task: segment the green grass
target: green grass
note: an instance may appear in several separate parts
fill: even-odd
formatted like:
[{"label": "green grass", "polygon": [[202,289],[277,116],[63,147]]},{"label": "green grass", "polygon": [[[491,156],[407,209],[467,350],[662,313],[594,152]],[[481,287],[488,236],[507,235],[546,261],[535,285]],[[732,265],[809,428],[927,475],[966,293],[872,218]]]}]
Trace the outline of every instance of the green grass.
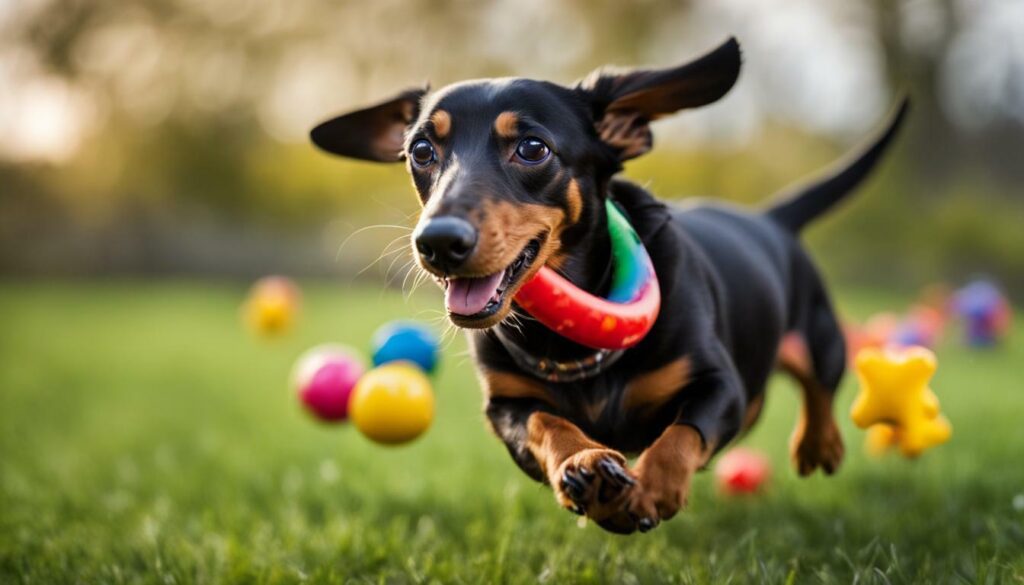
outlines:
[{"label": "green grass", "polygon": [[[439,416],[426,437],[402,449],[374,446],[350,428],[331,428],[313,422],[301,411],[286,384],[291,362],[308,345],[331,340],[363,346],[375,327],[389,318],[422,316],[438,302],[432,294],[403,301],[400,295],[323,283],[307,286],[304,319],[292,336],[273,343],[251,338],[238,323],[242,286],[179,283],[0,284],[0,583],[358,582],[518,583],[779,582],[800,583],[999,583],[1024,581],[1024,513],[1012,504],[1024,494],[1024,330],[1018,329],[1012,346],[994,352],[968,352],[952,340],[940,349],[940,370],[933,384],[955,429],[953,441],[915,461],[867,458],[846,413],[856,388],[848,378],[839,409],[849,456],[837,477],[799,480],[787,465],[786,443],[797,409],[796,393],[786,379],[775,380],[761,424],[744,442],[769,452],[776,467],[772,485],[762,497],[734,500],[716,494],[710,473],[697,478],[689,510],[649,534],[622,538],[585,525],[556,506],[549,491],[523,476],[483,424],[480,395],[461,337],[450,343],[436,386]],[[907,299],[853,292],[838,296],[848,315],[904,307]]]}]

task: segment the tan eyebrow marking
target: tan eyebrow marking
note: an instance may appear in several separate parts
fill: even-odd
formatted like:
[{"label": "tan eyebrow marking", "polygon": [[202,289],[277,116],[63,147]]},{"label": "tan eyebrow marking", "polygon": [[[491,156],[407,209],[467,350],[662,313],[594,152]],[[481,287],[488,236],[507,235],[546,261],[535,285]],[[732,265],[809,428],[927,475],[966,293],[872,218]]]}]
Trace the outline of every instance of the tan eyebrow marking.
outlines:
[{"label": "tan eyebrow marking", "polygon": [[448,112],[441,110],[437,110],[431,115],[430,120],[433,125],[434,131],[438,138],[445,138],[451,130],[451,117]]},{"label": "tan eyebrow marking", "polygon": [[575,179],[570,179],[567,190],[566,199],[567,197],[568,216],[570,223],[574,224],[578,222],[581,216],[583,203],[582,198],[578,184]]},{"label": "tan eyebrow marking", "polygon": [[510,138],[516,136],[518,127],[518,115],[514,112],[507,111],[503,112],[496,118],[494,126],[498,135],[505,138]]}]

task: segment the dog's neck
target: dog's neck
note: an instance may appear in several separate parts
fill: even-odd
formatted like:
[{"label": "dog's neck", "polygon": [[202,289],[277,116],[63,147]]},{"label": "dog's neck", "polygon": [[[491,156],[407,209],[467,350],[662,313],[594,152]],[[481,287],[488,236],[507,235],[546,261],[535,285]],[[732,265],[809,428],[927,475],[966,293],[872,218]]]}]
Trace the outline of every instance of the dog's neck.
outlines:
[{"label": "dog's neck", "polygon": [[[597,296],[606,296],[611,285],[612,271],[611,239],[608,232],[606,212],[602,204],[597,206],[587,222],[573,227],[571,231],[564,234],[564,244],[561,250],[563,259],[559,272],[579,288]],[[523,348],[529,348],[530,353],[557,361],[577,360],[595,354],[594,349],[571,341],[548,328],[531,317],[526,311],[514,305],[513,314],[498,325],[504,337],[512,340]]]},{"label": "dog's neck", "polygon": [[[578,287],[594,295],[606,297],[611,286],[612,266],[611,239],[608,232],[608,220],[604,202],[590,207],[585,219],[564,234],[562,251],[565,259],[559,271]],[[507,318],[498,325],[502,337],[509,339],[535,356],[561,362],[568,362],[594,356],[596,350],[571,341],[544,326],[519,307],[513,305],[514,317]],[[654,238],[671,220],[671,213],[667,206],[640,186],[623,179],[612,178],[604,189],[604,193],[623,208],[637,233],[645,241]],[[674,250],[674,244],[670,242],[666,245]],[[654,255],[655,269],[659,269]],[[666,246],[662,240],[659,245]]]}]

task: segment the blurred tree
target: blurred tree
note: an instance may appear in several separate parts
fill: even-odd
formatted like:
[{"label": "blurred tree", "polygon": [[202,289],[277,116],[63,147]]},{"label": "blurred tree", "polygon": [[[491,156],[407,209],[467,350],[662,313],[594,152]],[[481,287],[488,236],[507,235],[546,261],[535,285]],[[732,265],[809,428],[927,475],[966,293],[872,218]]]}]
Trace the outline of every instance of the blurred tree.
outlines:
[{"label": "blurred tree", "polygon": [[1024,215],[1019,193],[1024,177],[1024,41],[1022,4],[1008,0],[910,0],[849,3],[842,0],[592,1],[513,0],[428,2],[331,0],[42,0],[0,6],[0,83],[10,89],[0,97],[0,133],[14,138],[0,142],[0,271],[12,273],[181,272],[247,274],[265,271],[356,272],[402,231],[360,234],[338,259],[338,245],[358,227],[376,223],[409,225],[417,207],[399,168],[333,161],[305,144],[305,132],[316,120],[429,80],[436,87],[462,78],[521,74],[569,83],[600,64],[673,63],[700,52],[731,33],[741,36],[747,61],[740,85],[722,104],[658,126],[656,152],[630,165],[629,173],[667,195],[708,194],[752,203],[839,155],[879,117],[893,88],[909,88],[916,103],[908,133],[872,191],[811,235],[828,270],[841,279],[918,284],[984,267],[1024,288],[1024,253],[1016,227]]}]

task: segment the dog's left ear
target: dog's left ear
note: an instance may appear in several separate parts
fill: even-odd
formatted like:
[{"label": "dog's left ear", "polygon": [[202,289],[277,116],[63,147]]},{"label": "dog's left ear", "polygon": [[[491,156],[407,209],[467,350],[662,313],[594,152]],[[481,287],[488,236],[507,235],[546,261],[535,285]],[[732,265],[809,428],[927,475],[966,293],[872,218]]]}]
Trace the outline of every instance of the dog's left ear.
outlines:
[{"label": "dog's left ear", "polygon": [[716,101],[725,95],[734,84],[739,74],[741,63],[740,47],[735,38],[731,38],[716,49],[695,60],[673,68],[619,71],[599,69],[580,82],[576,88],[591,103],[596,127],[602,140],[614,149],[622,161],[634,158],[650,150],[653,143],[649,122],[682,109],[703,106]]},{"label": "dog's left ear", "polygon": [[403,160],[404,132],[419,114],[420,102],[427,88],[407,90],[378,104],[333,118],[318,125],[310,133],[310,138],[319,148],[337,155],[378,162],[398,162]]}]

